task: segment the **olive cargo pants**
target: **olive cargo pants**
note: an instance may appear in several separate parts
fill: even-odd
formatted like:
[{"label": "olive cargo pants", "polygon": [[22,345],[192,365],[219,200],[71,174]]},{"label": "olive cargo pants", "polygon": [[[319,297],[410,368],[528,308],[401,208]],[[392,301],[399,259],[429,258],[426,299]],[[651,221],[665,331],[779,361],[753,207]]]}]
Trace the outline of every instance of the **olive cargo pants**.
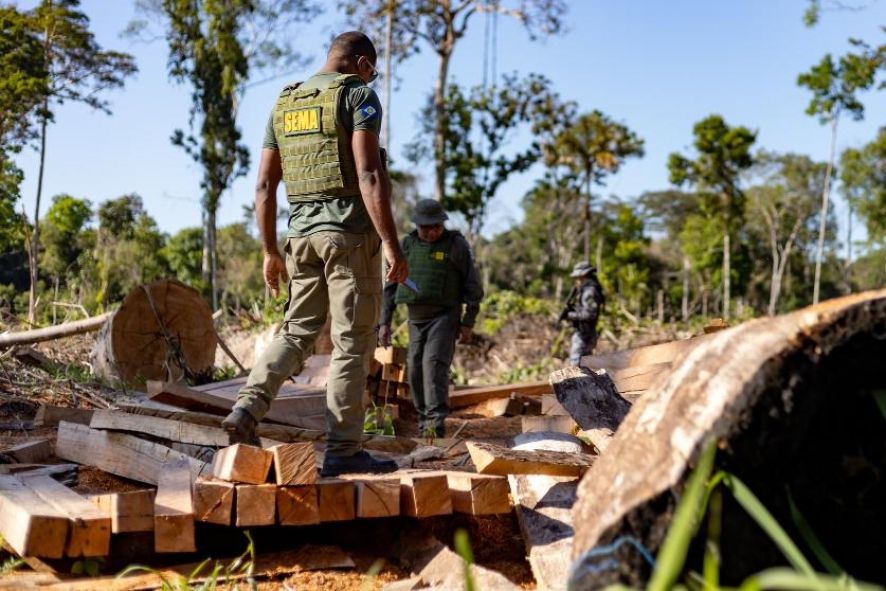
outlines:
[{"label": "olive cargo pants", "polygon": [[408,379],[415,406],[419,416],[419,427],[421,432],[430,429],[444,429],[444,420],[449,414],[449,385],[450,369],[460,325],[460,305],[435,317],[427,320],[409,320],[409,342]]},{"label": "olive cargo pants", "polygon": [[348,456],[360,451],[364,418],[363,398],[369,362],[376,344],[375,328],[380,304],[381,282],[380,238],[374,230],[363,235],[328,231],[317,232],[303,237],[289,238],[286,245],[286,263],[289,276],[289,297],[282,327],[256,362],[244,387],[240,390],[235,407],[245,409],[257,420],[261,420],[284,381],[301,369],[304,359],[312,353],[315,340],[330,313],[333,346],[327,386],[327,455]]}]

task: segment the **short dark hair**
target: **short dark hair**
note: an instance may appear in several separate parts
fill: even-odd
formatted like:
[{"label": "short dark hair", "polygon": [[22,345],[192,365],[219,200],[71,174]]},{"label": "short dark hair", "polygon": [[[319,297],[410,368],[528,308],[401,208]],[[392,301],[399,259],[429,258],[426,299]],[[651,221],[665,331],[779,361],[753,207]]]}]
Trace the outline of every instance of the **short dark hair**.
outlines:
[{"label": "short dark hair", "polygon": [[377,59],[377,53],[374,45],[368,36],[361,32],[357,31],[350,31],[338,35],[331,43],[328,54],[330,57],[334,56],[339,58],[348,59],[358,56],[364,56],[374,64]]}]

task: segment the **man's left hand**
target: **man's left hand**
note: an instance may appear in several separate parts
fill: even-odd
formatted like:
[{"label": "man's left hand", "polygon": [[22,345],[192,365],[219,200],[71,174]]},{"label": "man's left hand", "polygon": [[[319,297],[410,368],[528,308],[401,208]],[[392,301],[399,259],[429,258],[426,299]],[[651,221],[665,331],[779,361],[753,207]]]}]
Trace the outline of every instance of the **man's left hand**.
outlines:
[{"label": "man's left hand", "polygon": [[466,326],[461,326],[459,332],[458,343],[463,344],[470,344],[473,332],[472,327]]}]

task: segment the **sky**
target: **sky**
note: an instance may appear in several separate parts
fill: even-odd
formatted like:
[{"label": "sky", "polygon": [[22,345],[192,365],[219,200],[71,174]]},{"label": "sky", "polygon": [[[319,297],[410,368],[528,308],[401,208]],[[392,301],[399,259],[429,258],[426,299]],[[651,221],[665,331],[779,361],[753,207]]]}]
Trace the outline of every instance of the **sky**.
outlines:
[{"label": "sky", "polygon": [[[599,109],[645,138],[645,157],[628,161],[600,192],[624,199],[669,187],[666,163],[670,151],[691,152],[692,124],[712,113],[720,113],[730,125],[744,125],[758,132],[757,146],[776,151],[802,153],[823,161],[827,158],[830,131],[804,112],[810,93],[796,85],[797,75],[819,61],[825,53],[846,53],[850,36],[882,44],[880,25],[886,23],[886,2],[867,0],[865,10],[825,11],[818,26],[810,29],[801,23],[807,0],[569,0],[566,33],[534,43],[515,21],[499,17],[496,50],[498,72],[539,73],[548,77],[563,98],[576,101],[582,112]],[[48,133],[42,216],[54,194],[65,193],[97,203],[129,193],[138,193],[162,230],[169,233],[200,224],[200,169],[182,150],[169,143],[173,130],[187,125],[190,102],[189,88],[169,81],[166,67],[167,49],[162,40],[148,44],[119,36],[134,14],[134,3],[122,0],[83,0],[82,6],[102,47],[132,53],[140,71],[123,89],[105,93],[114,114],[109,116],[74,103],[60,106]],[[248,89],[237,119],[251,153],[252,167],[222,198],[219,225],[243,220],[243,205],[250,205],[265,125],[279,91],[287,82],[304,79],[321,66],[330,37],[346,30],[334,0],[321,0],[327,11],[311,25],[293,32],[292,45],[314,61],[304,70]],[[420,54],[395,68],[397,80],[390,113],[393,160],[406,166],[401,150],[418,129],[417,115],[433,86],[437,57],[424,46]],[[506,229],[521,219],[520,199],[542,173],[540,164],[503,185],[491,205],[484,233],[489,235]],[[482,82],[485,15],[474,16],[466,37],[457,44],[450,69],[451,79],[469,87]],[[863,145],[886,121],[886,93],[862,95],[867,110],[863,122],[842,121],[836,149]],[[15,159],[26,175],[22,188],[23,204],[30,218],[33,214],[38,164],[37,152],[27,149]],[[418,169],[427,196],[432,196],[432,163]],[[22,9],[34,6],[37,0],[15,1]],[[837,212],[842,224],[845,210],[839,202]],[[514,140],[517,149],[524,137]]]}]

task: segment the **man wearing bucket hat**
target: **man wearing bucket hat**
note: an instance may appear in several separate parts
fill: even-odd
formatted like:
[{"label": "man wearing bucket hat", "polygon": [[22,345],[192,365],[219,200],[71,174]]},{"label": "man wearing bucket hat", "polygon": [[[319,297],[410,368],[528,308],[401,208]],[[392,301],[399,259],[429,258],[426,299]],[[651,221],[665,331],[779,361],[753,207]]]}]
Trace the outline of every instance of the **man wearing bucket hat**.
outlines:
[{"label": "man wearing bucket hat", "polygon": [[596,268],[584,260],[576,264],[570,276],[575,279],[574,295],[568,298],[564,317],[573,324],[574,330],[571,342],[569,360],[572,365],[578,365],[582,356],[592,354],[597,342],[597,322],[605,301],[605,297],[596,275]]},{"label": "man wearing bucket hat", "polygon": [[379,344],[386,347],[391,345],[391,321],[396,304],[405,303],[408,309],[409,333],[408,381],[419,417],[419,427],[422,433],[438,437],[445,437],[444,421],[449,412],[449,377],[456,339],[464,343],[469,341],[483,295],[483,291],[468,243],[459,232],[446,229],[443,223],[449,218],[439,202],[425,198],[416,204],[411,220],[417,228],[403,239],[401,245],[408,262],[411,282],[400,285],[390,282],[385,286],[379,332]]}]

